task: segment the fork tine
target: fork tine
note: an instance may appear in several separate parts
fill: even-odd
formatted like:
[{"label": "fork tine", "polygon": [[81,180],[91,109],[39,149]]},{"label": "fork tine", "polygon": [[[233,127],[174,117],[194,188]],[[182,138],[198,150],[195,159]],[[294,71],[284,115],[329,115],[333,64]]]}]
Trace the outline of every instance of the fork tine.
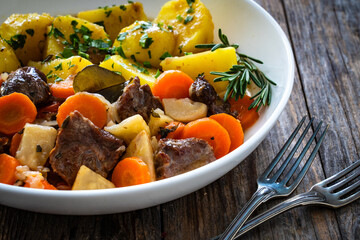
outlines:
[{"label": "fork tine", "polygon": [[336,174],[322,181],[315,185],[317,185],[326,186],[335,181],[339,179],[349,173],[355,169],[360,166],[360,160],[357,160],[349,166]]},{"label": "fork tine", "polygon": [[274,159],[260,177],[261,178],[265,178],[270,174],[273,169],[277,164],[286,151],[293,140],[299,131],[304,122],[306,118],[306,116],[304,116],[295,129],[285,144],[282,148],[278,153]]},{"label": "fork tine", "polygon": [[[315,158],[316,154],[318,151],[322,143],[329,126],[328,124],[321,134],[320,138],[318,142],[315,146],[311,154],[297,177],[292,185],[293,188],[296,188],[302,179],[305,175],[312,163]],[[284,185],[287,184],[298,167],[302,159],[305,155],[306,153],[309,149],[316,136],[320,129],[322,125],[322,120],[318,125],[316,129],[298,158],[296,162],[292,167],[287,175],[283,181],[282,181]]]},{"label": "fork tine", "polygon": [[[349,193],[354,190],[358,187],[360,186],[360,181],[358,181],[356,182],[342,190],[334,194],[341,198],[343,196]],[[349,180],[348,182],[350,182]]]},{"label": "fork tine", "polygon": [[305,137],[308,131],[309,130],[314,119],[313,117],[308,124],[293,148],[282,165],[281,166],[271,179],[271,181],[276,181],[280,176],[283,172],[289,163],[299,147],[301,143]]},{"label": "fork tine", "polygon": [[340,188],[347,183],[351,181],[357,177],[360,176],[360,172],[356,173],[354,173],[348,177],[333,185],[332,185],[329,187],[328,188],[329,191],[333,192],[338,189]]},{"label": "fork tine", "polygon": [[341,202],[342,200],[342,205],[337,206],[335,207],[340,207],[350,203],[358,199],[359,197],[360,199],[360,191],[357,191],[357,192],[345,198],[340,200]]}]

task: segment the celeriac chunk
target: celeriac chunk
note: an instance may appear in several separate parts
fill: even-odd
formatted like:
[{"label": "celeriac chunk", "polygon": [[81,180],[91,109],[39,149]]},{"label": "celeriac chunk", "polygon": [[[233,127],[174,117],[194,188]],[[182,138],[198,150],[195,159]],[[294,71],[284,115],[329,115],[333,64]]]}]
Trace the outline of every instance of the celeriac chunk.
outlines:
[{"label": "celeriac chunk", "polygon": [[79,170],[76,177],[75,181],[72,187],[72,190],[89,190],[102,189],[115,188],[115,185],[110,181],[103,177],[99,174],[93,171],[84,165],[82,165]]},{"label": "celeriac chunk", "polygon": [[188,122],[205,117],[206,117],[207,113],[207,107],[208,106],[203,103],[197,102],[195,102],[187,98],[181,99],[170,98],[166,99],[163,99],[164,108],[165,110],[165,114],[169,116],[175,120],[183,122]]},{"label": "celeriac chunk", "polygon": [[149,125],[151,136],[153,136],[157,135],[160,129],[160,127],[164,127],[174,120],[170,117],[164,114],[164,113],[165,112],[160,109],[155,109],[151,115],[150,118],[148,125]]}]

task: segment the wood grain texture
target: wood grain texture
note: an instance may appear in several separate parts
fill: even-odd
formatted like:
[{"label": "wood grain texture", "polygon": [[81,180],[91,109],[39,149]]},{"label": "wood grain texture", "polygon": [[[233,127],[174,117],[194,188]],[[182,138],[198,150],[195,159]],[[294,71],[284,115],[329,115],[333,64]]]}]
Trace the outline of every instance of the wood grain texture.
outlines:
[{"label": "wood grain texture", "polygon": [[[323,144],[308,173],[294,194],[306,191],[314,184],[342,169],[360,157],[360,5],[360,0],[297,0],[257,0],[279,23],[287,35],[293,47],[296,64],[296,70],[294,87],[289,103],[273,129],[257,149],[238,166],[226,175],[213,183],[195,192],[177,200],[154,207],[127,213],[96,216],[62,216],[34,213],[7,207],[0,205],[0,240],[25,239],[200,239],[209,239],[223,231],[257,188],[256,180],[279,150],[303,115],[317,117],[314,126],[322,119],[331,126]],[[244,235],[242,239],[302,239],[360,239],[360,202],[358,201],[336,210],[319,207],[303,207],[295,209],[276,217]],[[260,207],[256,213],[262,212],[282,200],[277,198]]]}]

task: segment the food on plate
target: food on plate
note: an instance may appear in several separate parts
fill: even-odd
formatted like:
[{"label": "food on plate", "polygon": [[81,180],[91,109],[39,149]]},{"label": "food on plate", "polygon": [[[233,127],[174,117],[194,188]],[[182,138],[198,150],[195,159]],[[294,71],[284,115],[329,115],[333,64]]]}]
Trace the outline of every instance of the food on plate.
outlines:
[{"label": "food on plate", "polygon": [[[52,17],[48,14],[13,14],[0,26],[0,183],[32,188],[54,190],[88,190],[125,187],[161,180],[185,173],[215,161],[221,161],[222,157],[241,146],[244,141],[244,132],[257,121],[260,107],[270,104],[272,82],[257,66],[261,61],[237,52],[238,45],[230,43],[226,36],[219,30],[220,43],[213,43],[214,26],[210,12],[200,0],[171,0],[163,6],[158,15],[153,21],[148,21],[141,3],[130,3],[80,12],[75,17],[70,15]],[[252,93],[246,89],[251,83],[258,87],[258,92]]]}]

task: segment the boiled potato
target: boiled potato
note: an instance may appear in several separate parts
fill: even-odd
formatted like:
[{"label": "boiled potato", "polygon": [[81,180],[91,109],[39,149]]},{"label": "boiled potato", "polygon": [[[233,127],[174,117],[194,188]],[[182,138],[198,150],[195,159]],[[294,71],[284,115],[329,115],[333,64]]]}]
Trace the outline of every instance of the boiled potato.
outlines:
[{"label": "boiled potato", "polygon": [[207,113],[207,105],[203,103],[197,102],[195,102],[187,98],[181,99],[169,98],[167,99],[163,99],[163,103],[165,110],[166,115],[167,115],[174,119],[178,121],[184,122],[188,122],[205,117],[206,117]]},{"label": "boiled potato", "polygon": [[13,49],[1,38],[0,39],[0,60],[1,58],[0,65],[0,73],[13,71],[17,69],[21,66],[19,61]]},{"label": "boiled potato", "polygon": [[144,120],[141,115],[137,114],[135,115],[130,117],[126,119],[125,119],[118,124],[106,127],[104,129],[112,134],[117,137],[123,139],[128,145],[132,140],[138,134],[145,129],[146,134],[150,134],[150,130],[148,126]]},{"label": "boiled potato", "polygon": [[214,26],[210,12],[200,0],[195,0],[190,7],[187,0],[173,0],[164,4],[154,22],[159,23],[163,23],[167,25],[172,26],[177,34],[176,47],[176,55],[182,54],[185,52],[198,52],[201,50],[195,48],[195,45],[200,44],[213,43],[213,38]]},{"label": "boiled potato", "polygon": [[214,51],[213,52],[209,51],[178,57],[167,58],[161,62],[162,69],[165,71],[168,70],[180,70],[188,74],[191,78],[195,79],[199,74],[204,73],[205,79],[209,81],[209,83],[213,85],[217,93],[225,92],[229,82],[213,82],[214,79],[219,76],[210,74],[211,71],[215,71],[222,72],[228,71],[232,66],[237,64],[236,50],[232,47],[227,48],[221,48]]},{"label": "boiled potato", "polygon": [[[76,41],[79,41],[79,43],[84,43],[85,39],[88,41],[90,40],[102,40],[106,42],[110,41],[102,26],[89,22],[85,20],[68,15],[69,16],[59,16],[55,18],[52,25],[48,29],[44,52],[43,57],[45,58],[50,55],[62,57],[66,58],[77,54],[76,52],[72,52],[65,48],[64,41],[65,40],[69,43]],[[75,28],[78,33],[77,34],[78,40],[74,39]]]},{"label": "boiled potato", "polygon": [[111,182],[99,174],[93,171],[84,165],[82,165],[79,170],[77,174],[76,178],[72,187],[72,190],[89,190],[102,189],[115,188],[115,185]]},{"label": "boiled potato", "polygon": [[132,157],[137,157],[139,158],[146,163],[149,169],[151,180],[151,181],[155,181],[156,179],[154,164],[153,154],[153,150],[149,134],[144,130],[143,130],[131,141],[126,150],[126,153],[123,158]]},{"label": "boiled potato", "polygon": [[136,21],[135,23],[127,27],[122,29],[118,37],[114,43],[113,47],[121,47],[125,56],[128,58],[135,58],[139,62],[145,63],[146,62],[150,64],[151,66],[158,67],[164,52],[173,55],[175,48],[175,36],[173,31],[168,30],[167,26],[144,21]]},{"label": "boiled potato", "polygon": [[0,27],[0,33],[1,37],[8,41],[15,51],[16,55],[23,65],[27,65],[28,61],[31,60],[38,61],[42,60],[42,53],[44,46],[45,39],[47,28],[51,23],[53,19],[49,14],[45,14],[40,15],[36,13],[29,14],[13,14],[8,18],[5,21]]},{"label": "boiled potato", "polygon": [[160,129],[160,127],[164,127],[174,120],[170,117],[164,114],[164,112],[160,109],[155,109],[153,114],[150,117],[149,123],[148,123],[150,130],[151,136],[156,136],[158,133]]},{"label": "boiled potato", "polygon": [[18,149],[16,153],[16,159],[18,159],[22,165],[27,165],[31,170],[36,170],[38,166],[43,166],[49,156],[51,150],[53,149],[57,135],[57,131],[55,128],[51,127],[32,124],[27,123],[24,128],[23,135]]},{"label": "boiled potato", "polygon": [[102,62],[99,66],[119,73],[127,80],[136,76],[138,76],[140,80],[141,85],[146,84],[148,84],[151,88],[156,80],[155,76],[157,72],[157,70],[152,68],[146,68],[140,67],[134,62],[130,59],[125,59],[118,55],[116,55],[112,56],[107,60]]},{"label": "boiled potato", "polygon": [[53,83],[59,78],[63,79],[64,81],[68,76],[73,75],[75,75],[84,68],[89,65],[93,64],[88,60],[79,56],[74,56],[67,59],[56,59],[49,62],[34,62],[30,61],[28,66],[32,66],[37,68],[41,71],[47,76],[48,82],[49,83]]},{"label": "boiled potato", "polygon": [[144,12],[143,7],[141,3],[136,2],[122,5],[101,8],[92,10],[84,11],[78,13],[77,17],[84,19],[90,22],[98,24],[103,26],[107,34],[109,34],[111,40],[114,41],[118,35],[122,28],[130,25],[137,20],[148,20]]}]

